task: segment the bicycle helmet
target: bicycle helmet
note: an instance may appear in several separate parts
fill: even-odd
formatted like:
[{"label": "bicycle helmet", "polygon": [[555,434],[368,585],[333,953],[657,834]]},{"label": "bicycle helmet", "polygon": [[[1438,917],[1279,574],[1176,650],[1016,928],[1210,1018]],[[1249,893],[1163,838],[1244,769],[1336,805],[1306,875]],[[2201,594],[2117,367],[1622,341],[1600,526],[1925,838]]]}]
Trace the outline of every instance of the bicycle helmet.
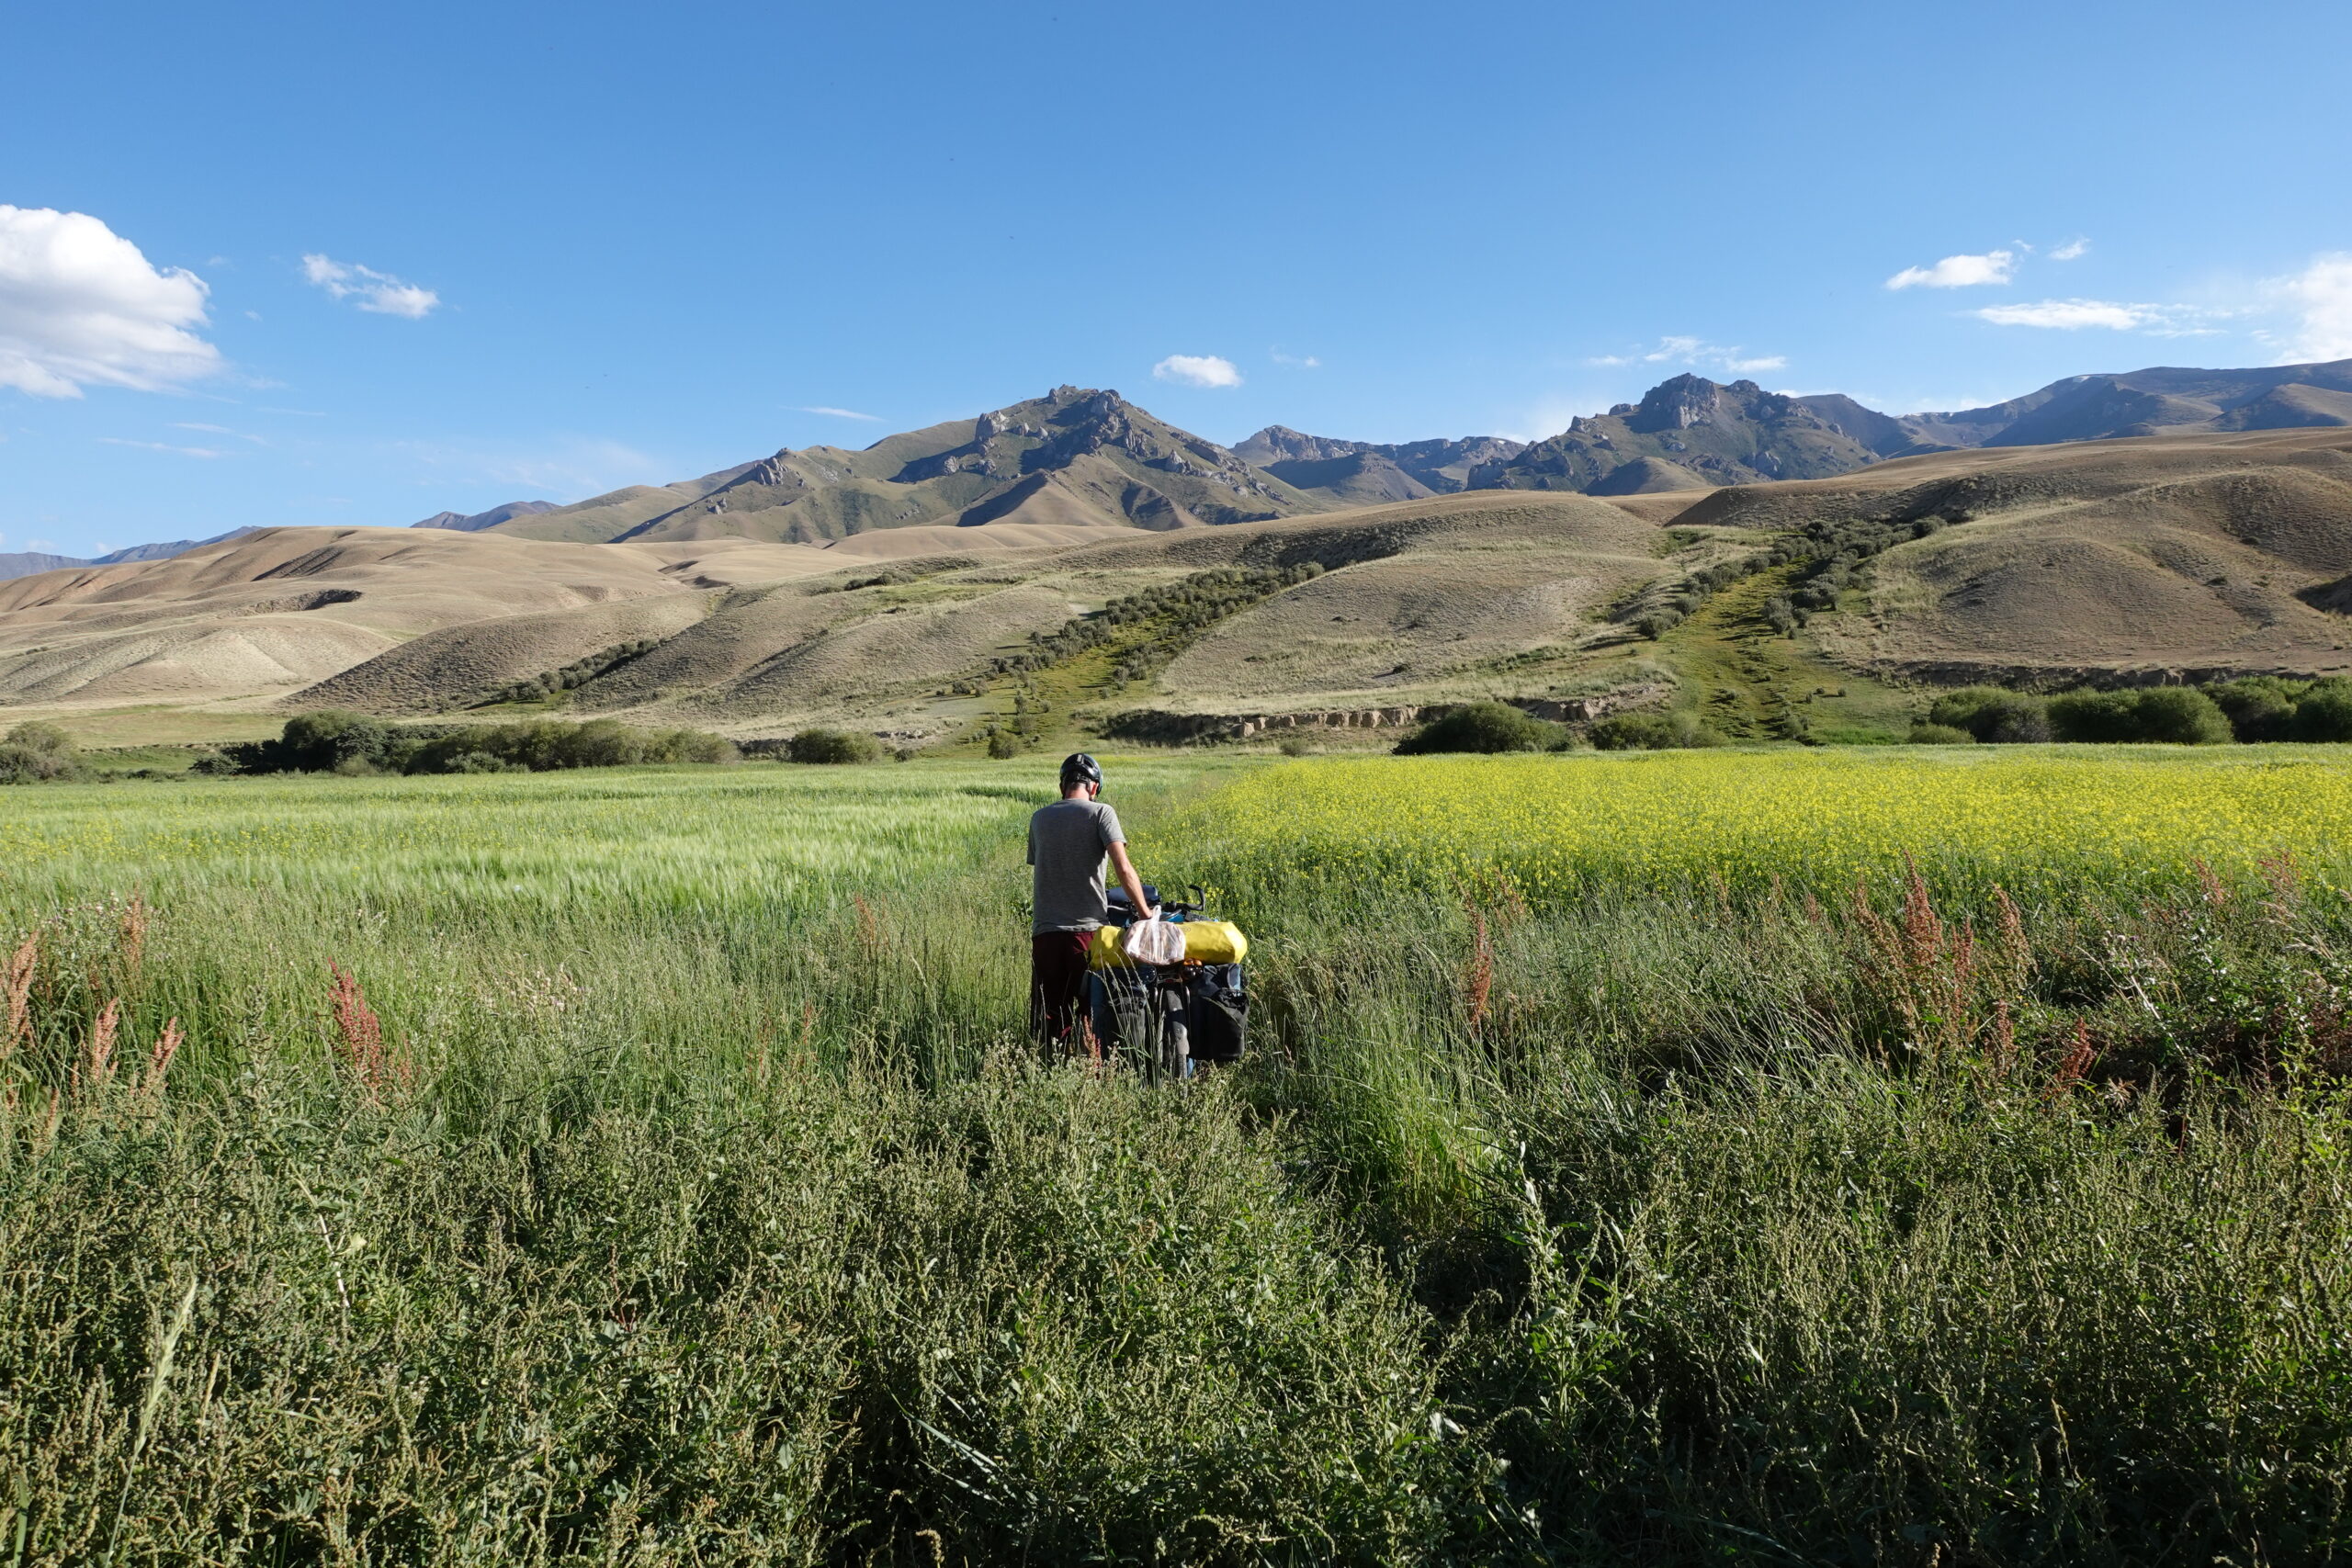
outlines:
[{"label": "bicycle helmet", "polygon": [[1093,757],[1082,752],[1070,755],[1062,762],[1059,777],[1060,786],[1065,792],[1080,784],[1090,784],[1099,789],[1104,781],[1101,767]]}]

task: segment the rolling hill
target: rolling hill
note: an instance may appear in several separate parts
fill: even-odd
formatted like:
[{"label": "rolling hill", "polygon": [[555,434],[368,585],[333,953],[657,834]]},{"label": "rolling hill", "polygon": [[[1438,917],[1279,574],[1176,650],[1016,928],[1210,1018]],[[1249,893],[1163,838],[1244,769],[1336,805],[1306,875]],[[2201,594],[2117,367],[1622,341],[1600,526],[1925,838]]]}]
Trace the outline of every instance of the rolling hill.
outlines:
[{"label": "rolling hill", "polygon": [[0,581],[84,566],[103,566],[165,559],[204,546],[243,536],[256,531],[251,527],[242,527],[204,539],[184,539],[130,547],[87,559],[39,553],[0,554]]},{"label": "rolling hill", "polygon": [[2335,674],[2352,665],[2352,428],[2235,434],[2204,432],[2093,443],[1939,453],[1894,461],[1847,478],[1713,492],[1681,513],[1679,525],[1770,532],[1847,517],[1944,525],[1877,556],[1850,611],[1824,618],[1807,630],[1842,667],[1888,677],[1944,682],[1991,680],[2034,685],[2163,680],[2264,671]]},{"label": "rolling hill", "polygon": [[[0,584],[0,705],[271,702],[452,626],[492,646],[512,638],[506,627],[552,614],[582,645],[556,665],[616,642],[675,633],[736,588],[887,562],[896,554],[956,547],[967,562],[1025,549],[1064,547],[1105,536],[1103,529],[910,529],[873,541],[881,547],[785,546],[741,539],[602,546],[560,545],[440,530],[288,527],[262,530],[158,561],[64,570]],[[424,706],[461,706],[480,696],[463,659],[437,676]],[[477,682],[491,686],[516,677],[493,659]]]},{"label": "rolling hill", "polygon": [[[927,529],[887,574],[834,572],[736,589],[656,647],[575,692],[574,707],[764,735],[821,720],[852,723],[914,743],[954,739],[1031,704],[1091,726],[1168,738],[1305,715],[1398,716],[1430,704],[1497,695],[1562,712],[1571,704],[1758,682],[1841,694],[1816,705],[1829,718],[1900,710],[1903,685],[1993,677],[2033,684],[2160,680],[2197,672],[2352,670],[2352,430],[2188,435],[1928,454],[1833,478],[1611,500],[1560,491],[1480,490],[1208,529],[1100,528],[1083,541],[976,558],[944,547],[995,529]],[[617,642],[609,621],[577,606],[435,630],[342,672],[295,699],[422,715]],[[1764,594],[1791,589],[1803,565],[1743,577],[1738,566],[1778,541],[1865,525],[1894,536],[1831,609],[1783,637],[1758,616]],[[1321,575],[1253,590],[1204,622],[1152,618],[1149,595],[1309,564]],[[1650,641],[1629,624],[1649,602],[1714,603],[1724,604]]]},{"label": "rolling hill", "polygon": [[[0,583],[0,711],[347,706],[414,716],[477,712],[519,682],[588,661],[598,671],[564,699],[573,710],[775,736],[819,721],[854,724],[922,745],[1020,721],[1163,739],[1236,733],[1269,722],[1398,722],[1426,705],[1494,695],[1563,713],[1628,701],[1699,702],[1736,735],[1885,731],[1922,682],[2131,682],[2234,672],[2352,671],[2352,424],[2257,427],[2284,406],[2309,422],[2333,419],[2321,367],[2295,367],[2262,384],[2224,372],[2125,390],[2216,408],[2200,422],[2257,425],[2024,446],[1992,439],[1919,451],[1913,424],[1832,397],[1800,399],[1685,377],[1535,446],[1473,440],[1374,447],[1269,427],[1232,452],[1168,426],[1110,392],[1074,389],[848,452],[814,447],[685,482],[507,516],[482,528],[266,528],[150,560],[59,569]],[[2007,419],[2058,418],[2089,378]],[[1858,559],[1823,592],[1809,563],[1841,551]],[[1813,477],[1750,480],[1776,468]]]}]

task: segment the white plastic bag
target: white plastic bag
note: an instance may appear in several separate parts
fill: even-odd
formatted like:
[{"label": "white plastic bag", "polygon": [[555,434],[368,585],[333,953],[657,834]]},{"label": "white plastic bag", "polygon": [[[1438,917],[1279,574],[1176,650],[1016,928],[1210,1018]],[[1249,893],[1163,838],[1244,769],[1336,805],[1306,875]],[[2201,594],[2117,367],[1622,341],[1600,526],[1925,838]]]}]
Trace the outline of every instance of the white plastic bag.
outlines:
[{"label": "white plastic bag", "polygon": [[1184,932],[1176,923],[1155,918],[1132,924],[1125,929],[1122,945],[1125,954],[1132,963],[1149,965],[1165,965],[1182,963],[1185,956],[1186,947]]}]

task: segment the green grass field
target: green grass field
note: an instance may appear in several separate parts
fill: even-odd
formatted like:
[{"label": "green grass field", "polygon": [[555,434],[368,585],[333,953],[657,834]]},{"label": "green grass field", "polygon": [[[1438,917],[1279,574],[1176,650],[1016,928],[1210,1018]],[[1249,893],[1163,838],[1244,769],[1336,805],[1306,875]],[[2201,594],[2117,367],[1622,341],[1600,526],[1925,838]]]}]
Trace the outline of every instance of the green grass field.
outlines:
[{"label": "green grass field", "polygon": [[1146,876],[1205,883],[1253,935],[1253,1056],[1234,1071],[1164,1090],[1034,1057],[1021,1038],[1026,887],[1019,836],[1051,761],[23,787],[0,806],[0,1557],[13,1562],[2304,1563],[2352,1553],[2351,908],[2335,877],[2351,767],[2292,748],[2250,761],[2145,750],[1238,762],[1105,759]]}]

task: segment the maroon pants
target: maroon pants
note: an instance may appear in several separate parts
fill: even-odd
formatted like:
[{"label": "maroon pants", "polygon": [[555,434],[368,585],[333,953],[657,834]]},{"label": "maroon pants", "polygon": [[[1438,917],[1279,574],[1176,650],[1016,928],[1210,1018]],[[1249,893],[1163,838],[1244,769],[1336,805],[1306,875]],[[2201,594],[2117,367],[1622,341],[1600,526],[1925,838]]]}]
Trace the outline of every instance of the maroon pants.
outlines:
[{"label": "maroon pants", "polygon": [[1031,1033],[1042,1044],[1067,1052],[1083,1039],[1079,1026],[1083,1015],[1084,985],[1091,931],[1046,932],[1033,935],[1030,1021]]}]

